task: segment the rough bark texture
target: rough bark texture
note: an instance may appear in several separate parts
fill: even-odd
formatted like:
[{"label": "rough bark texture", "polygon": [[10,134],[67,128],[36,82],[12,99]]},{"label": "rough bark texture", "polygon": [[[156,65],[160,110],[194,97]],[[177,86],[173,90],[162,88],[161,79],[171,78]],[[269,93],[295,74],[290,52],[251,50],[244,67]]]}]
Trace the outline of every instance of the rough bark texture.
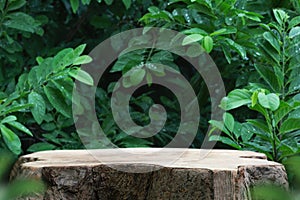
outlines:
[{"label": "rough bark texture", "polygon": [[[167,164],[163,162],[164,169],[159,164],[159,160],[163,161],[177,151],[176,149],[169,149],[160,156],[151,156],[152,149],[136,148],[131,150],[134,152],[149,153],[146,155],[140,154],[136,158],[129,161],[123,157],[119,157],[113,150],[92,150],[92,156],[91,151],[81,150],[46,151],[27,155],[20,158],[16,164],[10,178],[13,179],[24,177],[29,177],[44,180],[48,187],[44,195],[25,198],[29,200],[117,200],[130,200],[185,199],[189,200],[198,199],[208,200],[212,199],[219,200],[230,200],[251,199],[249,189],[254,185],[266,183],[274,183],[286,188],[288,187],[287,176],[284,168],[281,164],[273,162],[267,160],[264,154],[257,153],[246,151],[222,150],[211,150],[213,151],[189,149],[185,151],[180,158],[173,162]],[[207,151],[205,157],[200,159],[196,159],[200,151]],[[99,155],[104,158],[105,164],[96,159],[94,155]],[[144,170],[149,172],[143,173],[134,173],[135,169],[139,171]],[[107,166],[107,162],[115,167],[113,168]]]}]

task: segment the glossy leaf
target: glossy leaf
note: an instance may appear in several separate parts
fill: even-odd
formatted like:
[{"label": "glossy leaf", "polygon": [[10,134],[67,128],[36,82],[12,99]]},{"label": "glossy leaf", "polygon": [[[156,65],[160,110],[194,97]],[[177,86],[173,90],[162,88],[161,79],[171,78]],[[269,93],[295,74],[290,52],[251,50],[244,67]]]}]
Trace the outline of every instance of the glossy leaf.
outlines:
[{"label": "glossy leaf", "polygon": [[300,129],[300,119],[288,118],[290,119],[285,120],[282,124],[280,128],[280,134],[283,134],[293,131]]},{"label": "glossy leaf", "polygon": [[273,111],[277,110],[280,104],[280,100],[278,96],[275,94],[274,93],[268,94],[267,95],[262,93],[259,93],[258,96],[258,100],[260,104],[261,105],[265,108],[270,109],[272,111]]},{"label": "glossy leaf", "polygon": [[204,37],[202,35],[198,34],[192,34],[188,36],[186,36],[183,40],[182,45],[187,45],[192,43],[197,42],[203,39]]},{"label": "glossy leaf", "polygon": [[71,117],[71,106],[67,104],[66,104],[65,100],[63,96],[59,90],[52,88],[54,87],[44,86],[43,88],[46,95],[48,99],[51,104],[57,111],[58,112],[69,118]]},{"label": "glossy leaf", "polygon": [[14,121],[18,120],[17,119],[17,117],[13,115],[10,115],[1,120],[1,124],[8,123]]},{"label": "glossy leaf", "polygon": [[11,130],[5,126],[4,125],[0,125],[0,129],[3,137],[3,139],[5,143],[9,149],[10,150],[15,154],[18,155],[21,153],[21,142],[18,136]]},{"label": "glossy leaf", "polygon": [[265,32],[263,35],[263,36],[269,43],[269,44],[275,48],[277,52],[280,52],[280,43],[278,42],[278,38],[277,38],[270,32]]},{"label": "glossy leaf", "polygon": [[70,0],[70,2],[73,13],[76,13],[79,7],[79,0]]},{"label": "glossy leaf", "polygon": [[131,5],[131,0],[122,0],[123,4],[124,4],[126,9],[129,9]]},{"label": "glossy leaf", "polygon": [[10,11],[16,10],[21,8],[22,7],[26,4],[26,0],[17,0],[13,1],[12,0],[9,4],[8,2],[8,6],[7,10]]},{"label": "glossy leaf", "polygon": [[293,39],[295,37],[300,35],[300,27],[298,26],[293,28],[292,28],[289,33],[289,37]]},{"label": "glossy leaf", "polygon": [[212,51],[214,43],[213,39],[209,36],[205,36],[203,40],[203,48],[207,51],[205,52],[210,53]]},{"label": "glossy leaf", "polygon": [[28,95],[28,102],[34,106],[31,108],[31,112],[34,118],[38,124],[41,124],[43,120],[43,118],[46,113],[46,105],[43,97],[39,94],[33,91]]},{"label": "glossy leaf", "polygon": [[86,72],[82,70],[79,69],[75,71],[69,71],[69,75],[79,81],[88,85],[92,86],[94,85],[94,81],[92,77]]},{"label": "glossy leaf", "polygon": [[16,121],[15,121],[8,122],[9,125],[25,133],[30,136],[33,136],[32,132],[26,127],[22,124]]},{"label": "glossy leaf", "polygon": [[209,141],[218,141],[228,145],[236,149],[241,149],[241,146],[234,141],[227,137],[221,136],[212,135],[211,137],[210,135]]},{"label": "glossy leaf", "polygon": [[142,82],[143,78],[144,79],[146,72],[145,70],[141,68],[136,68],[138,69],[133,69],[131,73],[130,71],[130,81],[132,85],[137,85]]},{"label": "glossy leaf", "polygon": [[251,97],[252,93],[247,90],[243,89],[238,89],[231,91],[228,95],[228,96],[223,98],[220,105],[222,109],[227,110],[231,110],[237,108],[241,106],[246,105],[251,103]]},{"label": "glossy leaf", "polygon": [[92,58],[91,57],[87,55],[82,55],[84,56],[81,56],[75,59],[73,63],[73,65],[79,65],[86,64],[92,62]]},{"label": "glossy leaf", "polygon": [[234,120],[233,116],[229,113],[224,113],[223,118],[224,123],[227,129],[231,132],[233,132],[235,123]]}]

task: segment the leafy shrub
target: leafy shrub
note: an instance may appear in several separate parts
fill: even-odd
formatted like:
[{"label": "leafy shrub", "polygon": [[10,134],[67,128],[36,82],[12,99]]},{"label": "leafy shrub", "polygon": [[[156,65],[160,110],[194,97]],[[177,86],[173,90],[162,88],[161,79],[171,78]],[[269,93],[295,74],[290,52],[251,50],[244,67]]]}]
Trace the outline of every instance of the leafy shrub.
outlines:
[{"label": "leafy shrub", "polygon": [[218,140],[235,148],[242,149],[251,149],[265,153],[270,160],[281,161],[287,157],[299,153],[300,148],[299,143],[299,133],[300,123],[298,114],[299,112],[299,58],[300,26],[299,28],[300,20],[299,16],[289,19],[289,15],[284,10],[273,10],[275,21],[268,24],[261,24],[261,27],[266,31],[258,38],[257,43],[260,47],[260,51],[254,66],[260,77],[257,83],[250,83],[245,89],[236,89],[230,92],[221,102],[221,107],[227,111],[232,110],[245,105],[251,110],[258,112],[259,114],[257,119],[248,119],[243,123],[237,122],[229,112],[224,115],[224,127],[223,122],[211,121],[209,122],[224,132],[227,136],[211,136],[211,140]]}]

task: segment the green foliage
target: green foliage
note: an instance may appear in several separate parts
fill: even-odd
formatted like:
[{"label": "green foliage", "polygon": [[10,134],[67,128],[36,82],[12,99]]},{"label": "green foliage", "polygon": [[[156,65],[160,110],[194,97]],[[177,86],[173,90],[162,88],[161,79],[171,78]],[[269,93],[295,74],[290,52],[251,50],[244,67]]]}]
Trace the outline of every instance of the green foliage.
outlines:
[{"label": "green foliage", "polygon": [[[209,121],[214,127],[223,131],[227,135],[218,137],[212,135],[211,140],[217,140],[236,148],[250,149],[265,153],[269,159],[277,161],[282,161],[289,156],[294,155],[300,152],[300,138],[299,131],[300,117],[295,113],[299,112],[299,88],[297,87],[299,83],[299,76],[297,75],[299,71],[299,56],[296,55],[299,53],[300,31],[298,35],[299,17],[295,17],[289,20],[289,16],[285,11],[276,9],[273,12],[275,21],[267,24],[260,24],[265,31],[257,39],[257,44],[260,45],[260,56],[258,56],[254,67],[260,76],[259,83],[252,83],[247,87],[243,89],[236,89],[230,92],[227,97],[223,98],[220,107],[226,111],[232,110],[242,106],[246,106],[251,110],[255,111],[259,114],[257,119],[248,119],[241,124],[232,118],[226,119],[223,122]],[[237,123],[240,129],[229,129],[228,124]],[[232,116],[228,112],[226,115]]]},{"label": "green foliage", "polygon": [[44,32],[41,26],[43,23],[43,21],[33,17],[30,15],[22,11],[26,3],[26,0],[1,0],[0,7],[0,66],[8,66],[5,68],[1,68],[0,72],[1,90],[11,90],[11,88],[4,88],[9,84],[14,84],[14,78],[22,71],[22,67],[24,64],[23,52],[25,47],[23,41],[17,38],[19,37],[30,38],[34,34],[42,36]]},{"label": "green foliage", "polygon": [[9,170],[11,167],[14,161],[15,160],[14,155],[9,152],[3,151],[1,151],[0,154],[0,199],[11,200],[13,200],[19,198],[23,198],[34,195],[42,193],[45,189],[45,185],[40,181],[27,179],[20,179],[12,181],[8,184],[6,179],[7,179],[6,175],[9,174]]}]

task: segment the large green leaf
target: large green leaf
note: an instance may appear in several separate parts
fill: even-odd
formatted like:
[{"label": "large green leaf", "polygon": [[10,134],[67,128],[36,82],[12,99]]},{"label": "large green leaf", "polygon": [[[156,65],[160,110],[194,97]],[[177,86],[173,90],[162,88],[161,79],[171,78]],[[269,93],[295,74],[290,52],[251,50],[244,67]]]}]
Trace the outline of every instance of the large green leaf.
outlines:
[{"label": "large green leaf", "polygon": [[294,18],[290,20],[289,25],[289,29],[290,29],[299,24],[300,24],[300,16],[296,16],[298,17],[294,17]]},{"label": "large green leaf", "polygon": [[73,65],[79,65],[86,64],[92,62],[92,58],[91,57],[87,55],[85,55],[75,58],[74,63],[73,61]]},{"label": "large green leaf", "polygon": [[282,124],[280,128],[280,134],[283,134],[293,131],[300,129],[300,119],[288,118],[290,119],[285,120]]},{"label": "large green leaf", "polygon": [[223,120],[226,127],[230,132],[233,132],[235,121],[234,123],[234,119],[233,116],[229,113],[224,113],[223,116]]},{"label": "large green leaf", "polygon": [[139,68],[135,69],[134,68],[130,74],[130,81],[132,85],[137,85],[142,82],[142,81],[144,78],[146,73],[145,69]]},{"label": "large green leaf", "polygon": [[26,4],[26,0],[16,0],[14,1],[10,1],[10,3],[8,3],[8,5],[7,10],[10,11],[16,10],[22,7]]},{"label": "large green leaf", "polygon": [[17,119],[17,117],[13,115],[10,115],[1,120],[1,124],[8,123],[14,121],[18,120]]},{"label": "large green leaf", "polygon": [[86,72],[80,69],[79,69],[75,71],[73,70],[74,71],[69,71],[69,75],[74,78],[81,82],[82,82],[88,85],[92,86],[94,85],[94,81],[92,77]]},{"label": "large green leaf", "polygon": [[276,125],[286,116],[291,112],[294,108],[287,103],[282,101],[281,100],[278,110],[275,111],[274,115],[275,125]]},{"label": "large green leaf", "polygon": [[21,152],[21,142],[18,136],[11,130],[5,126],[4,125],[0,125],[0,128],[3,138],[4,141],[7,146],[14,154],[19,155]]},{"label": "large green leaf", "polygon": [[277,52],[280,52],[280,44],[278,40],[280,39],[276,37],[272,34],[274,33],[269,32],[265,32],[263,35],[264,38],[268,41],[270,45],[274,47]]},{"label": "large green leaf", "polygon": [[245,89],[236,89],[232,91],[228,94],[228,96],[223,98],[221,102],[221,108],[225,110],[229,110],[237,108],[241,106],[246,105],[251,103],[251,97],[252,93],[249,91]]},{"label": "large green leaf", "polygon": [[300,35],[300,27],[298,26],[293,28],[292,28],[289,33],[289,37],[292,38],[293,38]]},{"label": "large green leaf", "polygon": [[70,2],[73,13],[76,13],[79,7],[79,0],[70,0]]},{"label": "large green leaf", "polygon": [[8,122],[9,125],[27,134],[31,136],[33,136],[33,135],[29,129],[22,124],[16,121],[15,121]]},{"label": "large green leaf", "polygon": [[280,104],[280,100],[278,96],[279,95],[273,94],[275,93],[267,94],[267,95],[263,93],[259,93],[258,96],[258,100],[260,104],[261,105],[265,108],[269,109],[273,111],[277,110]]},{"label": "large green leaf", "polygon": [[[231,133],[228,131],[223,122],[218,121],[214,120],[210,120],[209,122],[213,127],[218,129],[225,133],[226,134],[231,137]],[[211,133],[215,130],[211,130],[210,133]]]},{"label": "large green leaf", "polygon": [[213,39],[209,36],[205,36],[203,40],[203,48],[207,51],[205,52],[210,53],[212,51],[214,43]]},{"label": "large green leaf", "polygon": [[227,137],[222,136],[212,135],[211,137],[210,135],[209,141],[218,141],[228,145],[236,149],[241,149],[241,146],[234,141]]},{"label": "large green leaf", "polygon": [[36,92],[32,91],[28,96],[28,102],[33,105],[31,109],[31,114],[32,112],[33,117],[38,124],[41,124],[43,120],[46,113],[46,105],[44,99],[41,95]]},{"label": "large green leaf", "polygon": [[69,118],[71,118],[71,106],[66,103],[65,100],[64,96],[62,94],[58,89],[48,86],[44,86],[43,88],[46,95],[49,101],[54,108],[59,112],[65,116]]},{"label": "large green leaf", "polygon": [[255,64],[254,66],[257,71],[264,80],[270,87],[274,92],[279,92],[280,90],[280,85],[278,79],[278,77],[276,77],[275,72],[268,66],[267,65]]},{"label": "large green leaf", "polygon": [[238,30],[234,27],[225,27],[227,28],[222,28],[210,34],[210,36],[223,35],[236,33],[237,31]]},{"label": "large green leaf", "polygon": [[204,38],[203,35],[199,34],[192,34],[188,36],[186,36],[183,40],[182,45],[187,45],[192,43],[197,42],[203,39]]},{"label": "large green leaf", "polygon": [[126,9],[129,9],[131,5],[131,0],[122,0],[123,4],[124,4]]},{"label": "large green leaf", "polygon": [[30,16],[29,15],[22,12],[15,12],[5,16],[9,19],[3,23],[6,27],[15,29],[27,32],[34,33],[37,29],[38,26],[37,25],[36,21]]}]

